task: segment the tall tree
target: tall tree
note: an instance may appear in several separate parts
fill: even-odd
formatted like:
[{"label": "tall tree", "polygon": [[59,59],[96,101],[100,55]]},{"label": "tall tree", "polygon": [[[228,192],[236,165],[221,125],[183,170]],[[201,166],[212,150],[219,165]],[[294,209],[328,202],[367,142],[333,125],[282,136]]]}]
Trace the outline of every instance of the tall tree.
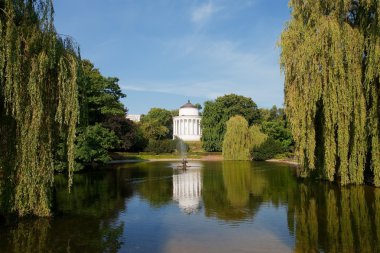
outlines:
[{"label": "tall tree", "polygon": [[206,101],[203,113],[201,125],[202,129],[202,142],[203,148],[207,151],[222,151],[223,138],[226,130],[226,123],[232,116],[239,115],[243,116],[247,120],[249,125],[250,125],[260,120],[260,113],[256,105],[251,98],[246,97],[233,94],[218,97],[215,101]]},{"label": "tall tree", "polygon": [[227,127],[223,142],[223,158],[226,160],[239,160],[241,161],[250,160],[250,148],[251,142],[250,133],[248,127],[248,123],[246,119],[239,115],[237,115],[230,118],[226,123]]},{"label": "tall tree", "polygon": [[91,125],[104,122],[110,117],[118,116],[121,117],[125,117],[126,110],[120,100],[122,98],[126,97],[118,84],[118,78],[114,77],[104,77],[96,67],[88,60],[82,60],[82,70],[83,68],[81,87],[84,91],[80,101],[82,111],[86,116],[82,117],[88,120],[87,123]]},{"label": "tall tree", "polygon": [[72,171],[74,159],[74,141],[78,115],[77,80],[78,62],[77,51],[71,40],[59,38],[53,24],[53,8],[51,0],[33,0],[25,1],[3,0],[0,4],[0,149],[0,168],[4,175],[4,191],[2,191],[0,212],[15,213],[21,216],[30,214],[41,216],[50,216],[50,198],[54,174],[52,154],[53,145],[60,129],[66,131],[65,140],[67,147],[69,171]]},{"label": "tall tree", "polygon": [[363,183],[366,174],[372,177],[375,185],[380,187],[380,106],[379,102],[380,92],[380,5],[378,0],[357,1],[359,0],[311,1],[290,0],[290,5],[292,12],[292,17],[282,34],[280,45],[282,49],[281,56],[281,65],[285,75],[285,93],[286,113],[290,121],[298,155],[303,169],[300,176],[307,177],[314,171],[328,180],[340,179],[342,185]]}]

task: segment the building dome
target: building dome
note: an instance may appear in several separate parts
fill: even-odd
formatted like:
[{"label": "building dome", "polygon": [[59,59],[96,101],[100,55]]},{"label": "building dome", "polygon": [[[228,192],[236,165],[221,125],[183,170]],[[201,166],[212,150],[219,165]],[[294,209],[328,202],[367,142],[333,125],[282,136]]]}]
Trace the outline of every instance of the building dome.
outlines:
[{"label": "building dome", "polygon": [[197,107],[190,103],[190,101],[187,101],[189,102],[180,107],[179,112],[179,116],[199,116],[199,111]]},{"label": "building dome", "polygon": [[201,129],[200,125],[201,121],[201,116],[199,116],[199,111],[197,107],[192,104],[188,101],[189,102],[180,107],[179,112],[179,116],[173,117],[173,139],[179,138],[185,141],[200,141],[201,137]]}]

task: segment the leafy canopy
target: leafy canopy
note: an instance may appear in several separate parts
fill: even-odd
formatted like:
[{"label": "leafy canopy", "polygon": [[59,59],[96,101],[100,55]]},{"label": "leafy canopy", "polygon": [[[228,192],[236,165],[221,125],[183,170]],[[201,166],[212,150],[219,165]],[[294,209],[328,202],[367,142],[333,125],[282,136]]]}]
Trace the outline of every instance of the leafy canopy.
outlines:
[{"label": "leafy canopy", "polygon": [[146,138],[152,140],[156,140],[170,138],[172,137],[173,125],[173,119],[172,112],[168,110],[160,108],[151,108],[148,114],[143,116],[141,123],[142,123],[141,128]]},{"label": "leafy canopy", "polygon": [[109,117],[116,116],[125,117],[126,110],[120,100],[126,96],[121,90],[118,84],[118,78],[112,77],[104,77],[94,66],[89,60],[82,60],[82,81],[83,85],[82,89],[84,93],[83,99],[81,101],[81,105],[87,116],[88,120],[88,124],[92,125],[98,122],[103,122]]},{"label": "leafy canopy", "polygon": [[226,122],[233,116],[240,115],[246,119],[249,125],[259,121],[260,119],[260,113],[256,105],[251,98],[246,97],[233,94],[218,97],[215,101],[206,101],[203,113],[201,125],[202,129],[202,141],[204,150],[211,152],[212,151],[221,151],[222,149],[223,138],[226,131]]},{"label": "leafy canopy", "polygon": [[48,0],[20,1],[4,0],[0,2],[0,137],[0,170],[6,179],[3,185],[5,190],[1,192],[0,212],[9,213],[15,213],[20,216],[30,215],[45,216],[50,216],[50,198],[54,176],[53,159],[53,151],[56,143],[62,133],[67,146],[66,153],[69,171],[69,185],[71,185],[72,173],[74,166],[74,140],[79,113],[77,79],[79,68],[79,58],[76,46],[71,40],[62,38],[56,33],[53,22],[53,10],[52,1]]},{"label": "leafy canopy", "polygon": [[249,152],[251,139],[247,120],[243,117],[239,115],[230,118],[226,123],[227,127],[226,133],[224,137],[223,146],[223,156],[224,160],[250,160],[250,156]]},{"label": "leafy canopy", "polygon": [[338,179],[342,185],[351,184],[361,184],[366,179],[373,181],[376,186],[380,186],[380,82],[379,78],[380,70],[380,5],[378,0],[356,1],[358,0],[310,1],[290,0],[291,18],[281,36],[281,64],[285,77],[285,95],[286,113],[289,118],[299,160],[302,166],[301,176],[305,177],[316,174],[330,181]]}]

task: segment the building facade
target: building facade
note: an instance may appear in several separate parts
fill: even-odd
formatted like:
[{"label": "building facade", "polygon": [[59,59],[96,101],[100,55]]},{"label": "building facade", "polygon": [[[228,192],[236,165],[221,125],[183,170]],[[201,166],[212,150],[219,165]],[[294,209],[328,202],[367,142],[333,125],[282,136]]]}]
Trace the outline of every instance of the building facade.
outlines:
[{"label": "building facade", "polygon": [[141,114],[129,114],[125,117],[128,119],[135,122],[140,122],[141,118]]},{"label": "building facade", "polygon": [[201,116],[199,116],[199,111],[197,107],[196,107],[188,101],[185,105],[181,106],[179,110],[179,116],[173,118],[173,139],[177,137],[185,141],[200,141],[202,135],[200,126],[201,120]]}]

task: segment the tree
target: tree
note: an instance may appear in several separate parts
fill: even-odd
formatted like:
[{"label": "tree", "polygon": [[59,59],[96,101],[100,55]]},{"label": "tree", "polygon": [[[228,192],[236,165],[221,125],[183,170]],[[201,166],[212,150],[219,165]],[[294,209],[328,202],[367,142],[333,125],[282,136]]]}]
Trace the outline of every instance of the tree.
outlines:
[{"label": "tree", "polygon": [[76,142],[76,158],[78,162],[78,168],[76,169],[81,169],[82,165],[91,165],[93,162],[103,164],[111,160],[111,159],[107,151],[114,148],[118,145],[119,140],[115,133],[103,127],[99,124],[94,124],[96,125],[86,127],[83,132],[79,133]]},{"label": "tree", "polygon": [[257,147],[261,145],[268,137],[265,133],[262,132],[260,126],[258,125],[253,125],[249,128],[250,144],[250,149],[254,147]]},{"label": "tree", "polygon": [[166,127],[162,125],[156,120],[152,121],[146,121],[141,124],[141,129],[145,138],[149,140],[160,140],[165,139],[167,138],[169,133],[169,129]]},{"label": "tree", "polygon": [[171,138],[173,133],[173,119],[172,112],[168,110],[159,108],[151,108],[148,114],[143,117],[141,121],[142,125],[141,126],[143,132],[146,138],[155,140],[162,139]]},{"label": "tree", "polygon": [[95,68],[93,64],[88,60],[82,60],[82,78],[81,87],[84,93],[80,101],[82,112],[87,115],[82,118],[87,119],[89,125],[94,125],[95,123],[99,123],[107,121],[107,118],[117,116],[125,118],[126,109],[119,99],[126,97],[126,96],[121,90],[118,84],[118,78],[112,77],[106,77],[102,76],[99,70]]},{"label": "tree", "polygon": [[211,152],[214,151],[221,151],[222,149],[223,138],[226,130],[226,123],[232,116],[239,115],[243,116],[247,120],[249,125],[259,121],[260,119],[260,113],[255,103],[249,98],[233,94],[218,97],[215,101],[207,101],[206,100],[201,124],[202,130],[202,143],[204,150]]},{"label": "tree", "polygon": [[262,123],[262,127],[263,133],[264,133],[273,139],[279,141],[283,147],[284,150],[290,150],[293,144],[293,140],[292,135],[290,129],[286,128],[284,124],[286,122],[277,120],[277,121],[264,122]]},{"label": "tree", "polygon": [[380,6],[377,0],[358,1],[354,0],[320,1],[305,1],[291,0],[290,5],[292,12],[292,18],[283,32],[281,38],[281,66],[285,76],[285,95],[286,113],[289,118],[296,145],[296,149],[302,169],[301,177],[308,177],[314,172],[331,182],[338,178],[342,185],[363,183],[365,179],[370,179],[376,186],[380,186],[380,89],[379,70],[380,62]]},{"label": "tree", "polygon": [[250,156],[249,152],[250,146],[250,139],[247,120],[243,117],[239,115],[230,118],[226,123],[227,127],[226,133],[224,137],[223,144],[223,156],[224,160],[250,160]]},{"label": "tree", "polygon": [[77,78],[79,59],[76,46],[71,40],[59,37],[55,30],[53,22],[53,8],[51,0],[20,1],[4,0],[0,2],[0,152],[0,169],[4,175],[4,189],[1,193],[0,212],[9,213],[16,213],[20,216],[29,215],[50,216],[50,199],[54,175],[52,150],[61,133],[65,132],[65,142],[67,146],[67,155],[69,171],[69,186],[71,182],[71,177],[74,165],[74,141],[79,110],[77,88]]},{"label": "tree", "polygon": [[138,145],[138,143],[140,140],[139,132],[137,124],[130,120],[124,117],[114,116],[109,118],[102,124],[105,128],[109,129],[114,132],[120,141],[118,145],[114,148],[121,150],[127,151],[131,150],[134,146]]}]

